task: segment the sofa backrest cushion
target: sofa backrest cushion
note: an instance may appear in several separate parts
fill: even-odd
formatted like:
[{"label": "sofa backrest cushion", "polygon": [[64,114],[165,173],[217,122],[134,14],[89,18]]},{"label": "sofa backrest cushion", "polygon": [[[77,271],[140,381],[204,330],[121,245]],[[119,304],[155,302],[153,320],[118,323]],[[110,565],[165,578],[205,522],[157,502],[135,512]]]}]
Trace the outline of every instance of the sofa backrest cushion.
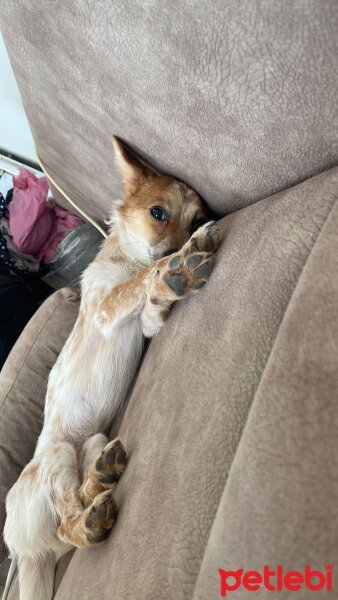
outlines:
[{"label": "sofa backrest cushion", "polygon": [[296,0],[291,3],[244,0],[172,2],[101,0],[99,4],[81,0],[59,4],[54,11],[47,0],[4,3],[0,15],[0,24],[40,156],[57,180],[76,202],[97,218],[108,216],[112,201],[120,197],[121,189],[113,163],[112,134],[121,137],[158,169],[181,178],[194,187],[222,215],[296,183],[338,162],[338,80],[337,76],[338,32],[337,6],[334,0]]}]

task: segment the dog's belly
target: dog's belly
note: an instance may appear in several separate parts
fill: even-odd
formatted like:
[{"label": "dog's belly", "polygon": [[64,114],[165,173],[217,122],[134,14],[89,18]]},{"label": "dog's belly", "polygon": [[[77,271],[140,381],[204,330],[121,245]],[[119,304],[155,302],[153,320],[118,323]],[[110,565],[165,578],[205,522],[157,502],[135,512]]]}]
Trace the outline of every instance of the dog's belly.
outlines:
[{"label": "dog's belly", "polygon": [[71,339],[67,343],[51,373],[46,398],[45,423],[38,444],[37,451],[53,440],[66,440],[76,444],[93,434],[108,429],[111,421],[123,402],[137,370],[142,355],[143,339],[140,318],[136,317],[116,327],[108,338],[89,333],[81,345],[76,347]]}]

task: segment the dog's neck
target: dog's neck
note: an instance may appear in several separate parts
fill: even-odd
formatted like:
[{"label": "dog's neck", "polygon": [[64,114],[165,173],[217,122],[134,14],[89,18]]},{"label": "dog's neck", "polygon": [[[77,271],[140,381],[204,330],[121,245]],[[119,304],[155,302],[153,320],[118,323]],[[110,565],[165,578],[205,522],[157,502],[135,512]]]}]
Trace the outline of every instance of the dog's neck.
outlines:
[{"label": "dog's neck", "polygon": [[115,220],[112,222],[110,227],[109,234],[105,241],[99,254],[99,257],[110,261],[130,264],[130,266],[138,269],[152,262],[149,245],[140,237],[135,236],[133,233],[129,232],[122,219]]}]

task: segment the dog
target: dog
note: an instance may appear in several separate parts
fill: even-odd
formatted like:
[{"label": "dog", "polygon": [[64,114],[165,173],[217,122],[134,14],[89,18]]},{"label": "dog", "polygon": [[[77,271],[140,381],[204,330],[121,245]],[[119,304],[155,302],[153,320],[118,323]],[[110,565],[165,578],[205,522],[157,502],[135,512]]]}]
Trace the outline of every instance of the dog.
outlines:
[{"label": "dog", "polygon": [[216,224],[210,220],[206,206],[196,192],[173,177],[161,175],[138,160],[126,146],[115,137],[113,141],[118,169],[124,182],[124,200],[115,204],[109,234],[97,256],[84,272],[81,283],[82,295],[77,321],[49,376],[45,405],[44,425],[32,459],[8,494],[6,501],[7,517],[4,532],[5,541],[19,572],[20,600],[51,600],[53,593],[54,574],[57,561],[73,547],[81,548],[94,546],[107,539],[118,513],[112,490],[126,467],[126,452],[120,440],[109,441],[105,433],[124,400],[142,356],[144,336],[151,338],[161,329],[174,302],[200,290],[208,279],[213,268],[214,254],[219,246],[219,232]]}]

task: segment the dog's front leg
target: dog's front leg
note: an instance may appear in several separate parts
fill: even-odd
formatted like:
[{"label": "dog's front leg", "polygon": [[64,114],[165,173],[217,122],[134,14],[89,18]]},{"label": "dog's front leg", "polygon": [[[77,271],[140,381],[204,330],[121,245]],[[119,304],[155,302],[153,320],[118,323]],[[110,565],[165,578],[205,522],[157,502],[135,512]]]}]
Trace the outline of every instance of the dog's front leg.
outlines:
[{"label": "dog's front leg", "polygon": [[141,316],[143,333],[147,337],[153,337],[164,324],[173,303],[186,297],[202,288],[210,276],[214,264],[213,255],[218,248],[220,243],[219,231],[217,225],[211,222],[197,230],[181,250],[160,261],[155,265],[150,277],[146,278],[148,283],[145,304]]},{"label": "dog's front leg", "polygon": [[97,315],[99,326],[103,331],[129,318],[141,314],[143,333],[148,337],[153,337],[163,324],[173,303],[184,298],[203,287],[210,275],[213,265],[213,255],[220,245],[218,227],[213,223],[209,223],[199,229],[179,251],[169,256],[156,261],[123,283],[118,285],[109,292],[99,305]]},{"label": "dog's front leg", "polygon": [[124,321],[140,314],[145,304],[147,288],[148,284],[154,269],[154,265],[159,264],[166,261],[166,259],[161,259],[132,276],[131,278],[113,288],[109,292],[98,305],[95,312],[96,320],[99,327],[103,332],[110,329]]}]

